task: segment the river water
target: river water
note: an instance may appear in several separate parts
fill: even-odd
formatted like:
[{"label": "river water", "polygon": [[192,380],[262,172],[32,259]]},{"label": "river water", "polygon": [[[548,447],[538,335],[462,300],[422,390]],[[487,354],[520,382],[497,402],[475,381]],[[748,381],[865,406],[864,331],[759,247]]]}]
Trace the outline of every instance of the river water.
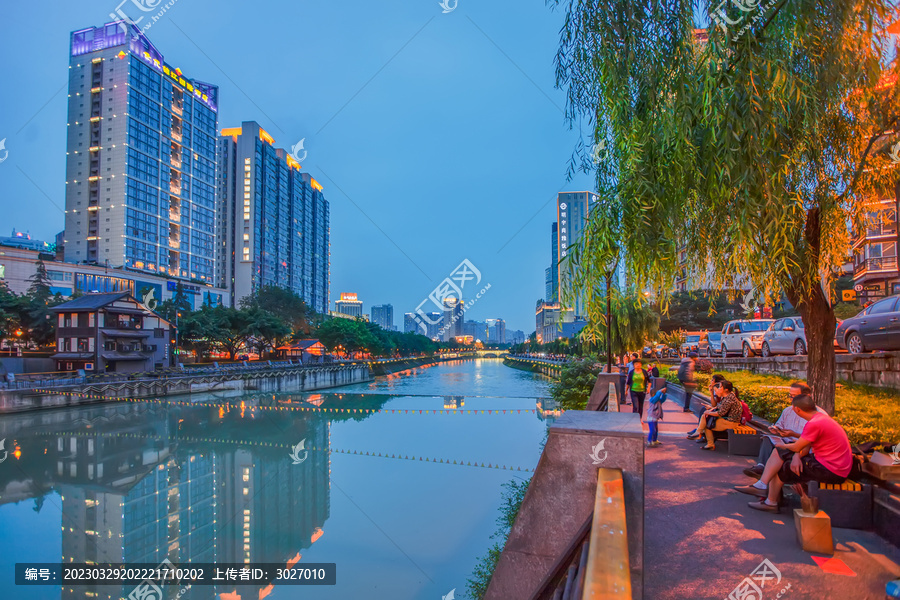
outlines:
[{"label": "river water", "polygon": [[548,399],[548,379],[505,366],[497,359],[446,362],[320,393],[289,393],[224,397],[207,394],[66,409],[0,417],[0,436],[8,453],[0,465],[0,598],[21,599],[128,598],[135,586],[14,586],[14,563],[159,563],[167,557],[178,566],[188,563],[336,563],[337,583],[332,586],[239,585],[164,587],[164,596],[188,599],[441,599],[452,592],[459,599],[476,563],[492,543],[504,481],[529,478],[536,465],[548,423],[557,415]]}]

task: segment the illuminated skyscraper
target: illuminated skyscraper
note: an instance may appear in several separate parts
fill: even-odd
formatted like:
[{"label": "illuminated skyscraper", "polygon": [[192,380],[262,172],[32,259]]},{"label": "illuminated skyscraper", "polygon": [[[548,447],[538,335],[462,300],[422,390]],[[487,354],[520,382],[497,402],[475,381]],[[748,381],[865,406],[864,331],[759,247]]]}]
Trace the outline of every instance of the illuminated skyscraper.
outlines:
[{"label": "illuminated skyscraper", "polygon": [[330,260],[329,204],[324,196],[322,186],[306,172],[301,172],[301,166],[289,152],[274,146],[275,140],[255,122],[243,122],[241,127],[223,129],[219,141],[219,192],[217,277],[221,287],[231,287],[235,306],[243,298],[264,286],[276,286],[292,290],[317,312],[324,314],[328,311]]},{"label": "illuminated skyscraper", "polygon": [[167,63],[158,49],[133,25],[117,21],[72,32],[70,44],[66,186],[65,261],[86,262],[133,269],[212,284],[214,280],[216,139],[218,87],[191,78]]}]

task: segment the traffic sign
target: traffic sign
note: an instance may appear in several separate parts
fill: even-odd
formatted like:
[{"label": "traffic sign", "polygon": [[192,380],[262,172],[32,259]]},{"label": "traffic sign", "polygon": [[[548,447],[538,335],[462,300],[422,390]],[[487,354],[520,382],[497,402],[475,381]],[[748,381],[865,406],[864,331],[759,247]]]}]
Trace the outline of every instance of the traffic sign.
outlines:
[{"label": "traffic sign", "polygon": [[843,290],[842,295],[842,300],[846,302],[853,301],[857,299],[857,294],[855,290]]},{"label": "traffic sign", "polygon": [[854,286],[854,290],[857,292],[863,291],[863,285],[861,284],[857,284]]}]

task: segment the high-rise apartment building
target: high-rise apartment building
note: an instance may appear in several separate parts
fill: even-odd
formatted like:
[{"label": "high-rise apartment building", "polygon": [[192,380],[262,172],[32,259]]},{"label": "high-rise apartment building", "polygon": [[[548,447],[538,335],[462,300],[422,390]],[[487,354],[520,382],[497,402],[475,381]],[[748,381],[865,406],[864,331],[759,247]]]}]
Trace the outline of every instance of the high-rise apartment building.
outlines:
[{"label": "high-rise apartment building", "polygon": [[383,330],[391,331],[395,330],[393,314],[393,308],[391,304],[385,304],[378,306],[373,306],[371,310],[371,321],[380,326]]},{"label": "high-rise apartment building", "polygon": [[340,299],[335,301],[335,312],[339,313],[342,315],[353,317],[363,317],[363,302],[359,300],[356,293],[340,293]]},{"label": "high-rise apartment building", "polygon": [[241,127],[222,129],[218,144],[219,176],[218,246],[217,277],[221,287],[231,287],[234,304],[262,287],[275,286],[292,290],[317,312],[327,314],[329,301],[330,261],[329,204],[324,196],[322,186],[307,173],[301,171],[301,165],[286,150],[274,147],[275,141],[257,122],[242,122]]},{"label": "high-rise apartment building", "polygon": [[559,270],[558,223],[554,222],[551,226],[551,260],[550,265],[545,272],[545,296],[548,302],[558,302]]},{"label": "high-rise apartment building", "polygon": [[458,298],[451,296],[443,299],[444,310],[443,313],[443,321],[441,325],[442,337],[442,341],[449,341],[456,337],[464,335],[464,309],[465,305],[464,301]]},{"label": "high-rise apartment building", "polygon": [[159,50],[133,24],[117,21],[72,32],[70,46],[66,180],[65,261],[76,263],[96,263],[214,284],[216,139],[218,87],[193,79],[167,63]]}]

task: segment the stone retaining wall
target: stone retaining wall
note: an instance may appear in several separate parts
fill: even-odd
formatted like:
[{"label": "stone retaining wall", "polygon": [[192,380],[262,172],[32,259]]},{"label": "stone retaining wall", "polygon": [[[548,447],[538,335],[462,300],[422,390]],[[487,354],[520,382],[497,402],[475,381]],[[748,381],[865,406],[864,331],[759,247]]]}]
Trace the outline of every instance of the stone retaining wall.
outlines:
[{"label": "stone retaining wall", "polygon": [[353,384],[373,380],[368,364],[339,366],[299,367],[249,373],[238,372],[164,378],[151,381],[139,381],[100,385],[67,386],[45,392],[37,392],[33,390],[0,391],[0,413],[6,413],[81,405],[113,401],[119,398],[150,398],[217,391],[254,392],[309,391]]},{"label": "stone retaining wall", "polygon": [[[837,380],[895,389],[900,389],[900,352],[878,352],[865,354],[836,354]],[[807,379],[807,356],[776,356],[767,358],[758,357],[748,358],[715,358],[711,359],[717,370],[734,371],[745,370],[761,374],[776,374],[795,379]]]}]

